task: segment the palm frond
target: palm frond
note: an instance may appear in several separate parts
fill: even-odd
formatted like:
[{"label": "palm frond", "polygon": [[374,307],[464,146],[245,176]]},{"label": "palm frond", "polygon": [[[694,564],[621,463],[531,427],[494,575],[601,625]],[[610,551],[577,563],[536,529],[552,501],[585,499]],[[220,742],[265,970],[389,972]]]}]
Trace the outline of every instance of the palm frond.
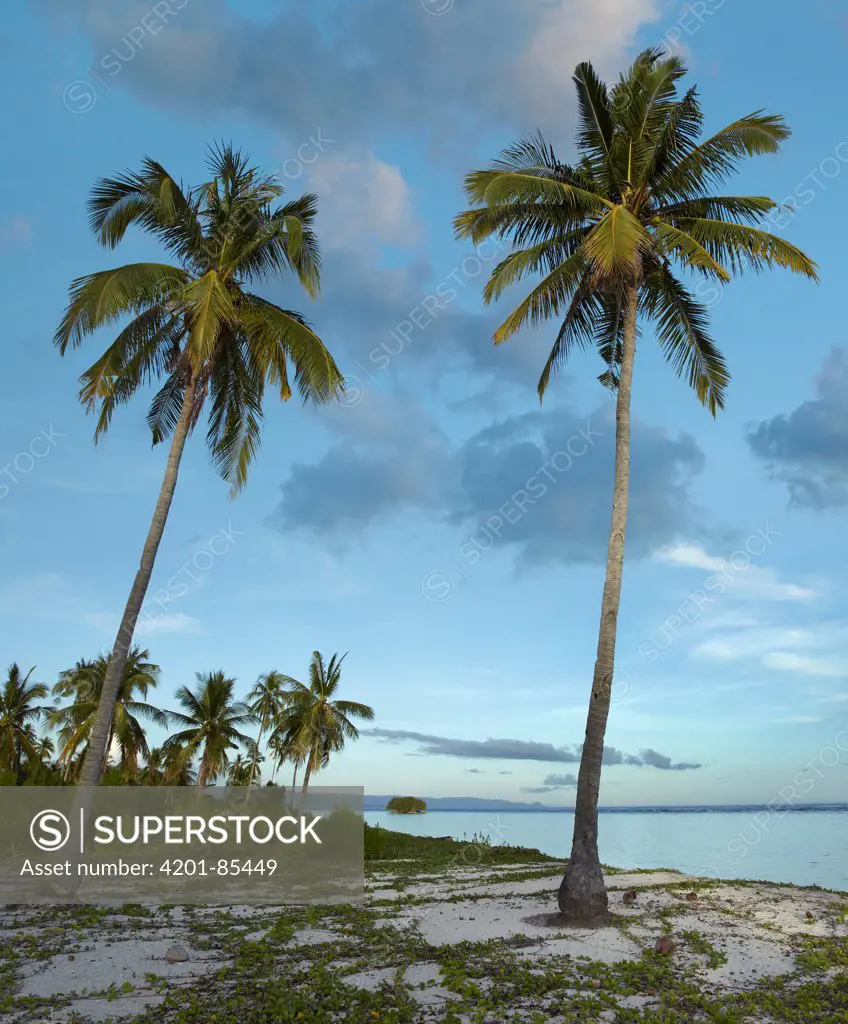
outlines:
[{"label": "palm frond", "polygon": [[698,98],[698,87],[692,86],[680,100],[670,106],[665,121],[658,130],[653,147],[647,149],[644,164],[639,175],[640,182],[652,186],[673,165],[694,149],[700,136],[703,122],[703,116]]},{"label": "palm frond", "polygon": [[766,114],[760,110],[737,120],[696,146],[671,165],[653,184],[652,193],[663,200],[693,198],[704,193],[707,188],[721,185],[737,170],[742,159],[764,154],[777,153],[781,144],[791,133],[782,116]]},{"label": "palm frond", "polygon": [[619,186],[613,155],[615,125],[610,108],[610,99],[607,88],[597,75],[591,63],[585,62],[578,65],[574,72],[573,81],[576,88],[579,120],[577,139],[579,148],[588,158],[594,177],[606,185],[608,191],[618,190]]},{"label": "palm frond", "polygon": [[281,397],[286,398],[290,395],[286,365],[287,360],[291,360],[295,370],[295,384],[304,401],[323,403],[339,398],[344,393],[344,378],[325,345],[299,313],[284,309],[253,294],[245,293],[243,303],[239,310],[241,327],[250,339],[259,365],[270,384],[280,388]]},{"label": "palm frond", "polygon": [[575,291],[587,270],[587,261],[581,250],[556,267],[537,284],[528,295],[513,311],[494,333],[495,343],[501,343],[513,335],[527,322],[536,324],[558,314],[570,301]]},{"label": "palm frond", "polygon": [[610,209],[587,235],[583,244],[582,251],[600,279],[608,279],[635,276],[640,270],[642,255],[650,245],[650,239],[640,220],[621,204]]},{"label": "palm frond", "polygon": [[127,172],[112,178],[101,178],[93,187],[89,202],[89,222],[100,243],[112,250],[122,241],[129,227],[134,223],[159,238],[170,252],[183,262],[198,257],[202,247],[202,227],[199,219],[197,206],[160,164],[149,158],[144,158],[140,173]]},{"label": "palm frond", "polygon": [[215,269],[186,285],[183,296],[184,314],[189,336],[188,345],[194,369],[198,370],[210,360],[219,336],[224,328],[234,326],[237,322],[238,316],[232,297]]},{"label": "palm frond", "polygon": [[466,177],[465,189],[470,201],[474,203],[484,203],[490,206],[513,201],[542,201],[558,203],[566,209],[582,216],[601,212],[606,208],[611,208],[613,204],[601,195],[586,189],[546,176],[525,172],[514,172],[491,169],[473,172]]},{"label": "palm frond", "polygon": [[733,222],[757,224],[768,218],[769,213],[778,207],[777,203],[767,197],[753,196],[717,196],[694,198],[660,207],[656,210],[656,215],[675,224],[682,219],[688,218],[729,219]]},{"label": "palm frond", "polygon": [[71,285],[69,303],[53,341],[63,355],[69,347],[78,347],[88,335],[101,327],[118,321],[126,316],[139,313],[161,302],[163,297],[181,293],[191,279],[185,270],[165,264],[142,263],[127,265],[111,270],[91,274],[74,280]]},{"label": "palm frond", "polygon": [[264,375],[251,346],[244,341],[239,344],[238,338],[228,338],[215,362],[210,379],[211,398],[207,444],[215,467],[223,479],[230,483],[234,495],[246,483],[247,469],[258,451],[262,422],[262,402],[264,391]]},{"label": "palm frond", "polygon": [[575,347],[584,348],[592,344],[594,333],[594,318],[600,306],[599,296],[593,290],[591,284],[591,275],[585,271],[576,287],[570,304],[540,377],[537,388],[540,401],[542,401],[554,372],[567,361]]},{"label": "palm frond", "polygon": [[655,240],[655,250],[663,256],[673,254],[688,268],[699,271],[724,283],[730,279],[730,274],[698,240],[685,230],[657,220],[650,227]]},{"label": "palm frond", "polygon": [[729,375],[725,361],[708,332],[709,313],[673,275],[667,264],[660,264],[648,274],[641,298],[642,310],[654,323],[661,349],[677,374],[686,377],[701,403],[705,405],[713,415],[724,406]]},{"label": "palm frond", "polygon": [[171,373],[152,400],[147,416],[147,423],[151,431],[153,445],[158,444],[171,436],[180,418],[186,388],[189,384],[187,368],[181,366]]},{"label": "palm frond", "polygon": [[797,247],[778,236],[747,225],[705,218],[679,218],[680,227],[708,251],[712,257],[726,262],[735,273],[740,273],[747,267],[757,271],[775,266],[791,270],[814,281],[818,280],[817,265]]},{"label": "palm frond", "polygon": [[540,242],[526,249],[516,251],[511,253],[492,270],[490,277],[484,288],[483,296],[486,304],[500,297],[504,290],[528,275],[542,271],[550,273],[560,264],[575,254],[584,240],[589,229],[583,228],[569,233],[558,239]]}]

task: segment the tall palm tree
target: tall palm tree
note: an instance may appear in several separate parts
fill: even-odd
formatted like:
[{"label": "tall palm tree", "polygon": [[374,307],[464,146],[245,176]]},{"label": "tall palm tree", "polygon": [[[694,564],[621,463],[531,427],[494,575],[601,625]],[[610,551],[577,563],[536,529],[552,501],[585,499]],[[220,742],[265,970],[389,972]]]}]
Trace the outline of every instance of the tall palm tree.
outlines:
[{"label": "tall palm tree", "polygon": [[300,314],[275,305],[248,289],[264,280],[292,271],[311,296],[318,291],[320,259],[313,227],[317,198],[310,193],[284,205],[276,203],[285,190],[276,179],[264,176],[238,152],[226,145],[209,153],[211,180],[186,190],[157,162],[146,158],[139,171],[97,181],[89,201],[90,223],[101,245],[115,249],[133,223],[152,235],[173,259],[172,263],[137,263],[90,274],[72,281],[69,303],[54,340],[62,355],[81,344],[88,335],[129,318],[111,345],[81,378],[80,399],[90,411],[99,410],[95,441],[107,430],[115,409],[151,381],[162,382],[147,415],[154,445],[171,438],[163,482],[116,639],[79,783],[95,785],[102,770],[115,700],[173,497],[184,446],[209,399],[207,443],[214,465],[235,492],[242,488],[261,439],[263,393],[267,382],[285,401],[291,396],[290,367],[294,373],[294,384],[305,401],[324,403],[343,393],[343,378],[325,346]]},{"label": "tall palm tree", "polygon": [[293,766],[292,801],[296,792],[298,772],[304,762],[306,754],[303,744],[303,738],[293,734],[289,735],[281,725],[285,711],[285,705],[274,724],[273,730],[269,736],[267,743],[268,750],[273,757],[274,765],[274,776],[278,772],[284,762],[291,762]]},{"label": "tall palm tree", "polygon": [[180,687],[175,695],[184,712],[168,712],[172,724],[184,726],[183,730],[169,737],[164,744],[165,751],[181,748],[192,757],[200,754],[200,764],[196,783],[199,788],[205,786],[230,766],[229,752],[242,747],[251,753],[255,740],[239,731],[240,727],[255,724],[256,718],[247,703],[234,700],[235,680],[225,676],[222,670],[210,673],[196,673],[197,685],[193,691],[186,687]]},{"label": "tall palm tree", "polygon": [[169,748],[157,747],[150,750],[144,766],[139,772],[138,781],[143,785],[180,786],[193,786],[196,781],[196,774],[193,769],[191,755],[185,748],[175,745]]},{"label": "tall palm tree", "polygon": [[254,760],[250,778],[255,778],[259,757],[259,750],[263,735],[270,731],[282,712],[286,699],[284,679],[280,673],[272,671],[260,676],[247,698],[252,712],[256,717],[259,727],[259,732],[253,756]]},{"label": "tall palm tree", "polygon": [[253,755],[246,757],[239,752],[230,764],[227,776],[227,785],[238,787],[247,787],[258,784],[261,779],[261,771],[259,767],[260,759],[256,760]]},{"label": "tall palm tree", "polygon": [[165,784],[169,786],[195,786],[197,782],[197,771],[194,765],[191,751],[178,745],[164,749],[164,756],[163,774]]},{"label": "tall palm tree", "polygon": [[[114,705],[103,756],[103,768],[114,743],[117,747],[118,763],[125,781],[138,774],[140,757],[149,758],[149,747],[142,719],[165,728],[168,723],[167,714],[147,701],[149,691],[157,685],[159,667],[149,661],[149,651],[135,646],[125,661]],[[70,704],[51,710],[47,718],[51,726],[57,728],[61,747],[59,758],[64,766],[66,778],[72,774],[75,758],[80,751],[89,752],[111,658],[101,655],[93,660],[80,660],[70,669],[63,671],[53,689],[53,695],[72,700]]]},{"label": "tall palm tree", "polygon": [[36,760],[41,763],[49,766],[55,754],[55,743],[49,735],[38,735],[32,729],[33,747],[33,755]]},{"label": "tall palm tree", "polygon": [[23,674],[16,662],[8,668],[7,676],[0,694],[0,771],[20,775],[24,758],[34,761],[39,761],[39,742],[33,727],[48,711],[48,706],[38,703],[48,697],[48,688],[45,684],[29,681],[34,668]]},{"label": "tall palm tree", "polygon": [[283,749],[287,749],[295,762],[295,774],[299,763],[305,763],[301,802],[305,801],[311,775],[328,764],[331,753],[342,750],[347,739],[358,739],[359,733],[351,718],[373,720],[374,712],[370,706],[357,702],[336,699],[341,677],[341,666],[346,654],[340,658],[335,653],[326,666],[320,652],[314,651],[310,662],[308,686],[289,676],[282,677],[289,688],[287,703],[278,721],[274,736]]},{"label": "tall palm tree", "polygon": [[160,747],[150,749],[143,766],[138,773],[138,781],[140,785],[155,786],[161,786],[165,784],[164,777],[164,750]]},{"label": "tall palm tree", "polygon": [[32,722],[26,728],[32,744],[30,751],[24,753],[24,760],[17,778],[25,785],[48,786],[62,784],[62,774],[54,758],[55,748],[52,738],[48,735],[38,733]]},{"label": "tall palm tree", "polygon": [[480,241],[492,235],[510,239],[514,249],[492,272],[483,292],[486,303],[496,299],[511,285],[537,272],[542,278],[495,332],[494,343],[504,342],[524,326],[556,317],[562,322],[537,387],[541,400],[553,373],[576,348],[596,348],[604,364],[599,380],[617,394],[613,504],[597,652],[577,789],[572,853],[558,896],[561,913],[572,918],[591,918],[607,910],[607,898],[597,850],[597,810],[606,723],[609,711],[627,515],[630,457],[630,403],[638,319],[651,324],[663,354],[714,416],[724,405],[729,376],[725,361],[708,332],[708,311],[685,282],[688,277],[723,283],[742,270],[782,267],[817,280],[815,264],[799,249],[760,227],[777,204],[767,197],[712,195],[746,157],[776,152],[790,133],[783,118],[756,111],[701,140],[702,115],[695,87],[680,95],[676,84],[687,71],[680,59],[655,50],[644,52],[611,89],[599,79],[590,63],[579,64],[575,72],[579,119],[577,164],[563,164],[540,134],[507,148],[490,169],[469,173],[464,184],[471,208],[455,218],[456,235]]}]

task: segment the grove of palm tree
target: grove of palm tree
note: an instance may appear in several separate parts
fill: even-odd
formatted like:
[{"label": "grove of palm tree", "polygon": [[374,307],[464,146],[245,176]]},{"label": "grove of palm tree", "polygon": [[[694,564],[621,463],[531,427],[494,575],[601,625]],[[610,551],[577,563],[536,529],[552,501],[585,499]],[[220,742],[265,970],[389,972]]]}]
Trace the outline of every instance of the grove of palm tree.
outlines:
[{"label": "grove of palm tree", "polygon": [[333,655],[326,665],[320,652],[314,651],[309,666],[309,683],[305,684],[291,677],[282,677],[283,684],[287,686],[287,702],[283,714],[279,717],[271,738],[274,748],[289,751],[296,768],[301,763],[305,765],[301,799],[305,800],[311,775],[328,765],[332,753],[342,750],[347,740],[356,740],[360,735],[352,719],[373,720],[374,709],[359,702],[338,699],[342,662],[346,656]]},{"label": "grove of palm tree", "polygon": [[[325,672],[322,655],[314,651],[308,687],[275,670],[261,675],[244,700],[237,697],[238,681],[221,671],[196,674],[194,685],[177,687],[172,708],[157,707],[147,699],[159,681],[160,669],[149,660],[149,652],[134,646],[127,661],[113,710],[101,782],[108,785],[207,786],[222,783],[232,786],[272,785],[274,779],[263,777],[263,765],[270,760],[278,767],[288,761],[296,767],[305,760],[310,773],[328,765],[331,754],[343,751],[345,742],[359,737],[349,718],[373,718],[373,709],[357,702],[338,699],[341,659],[333,655]],[[61,674],[53,686],[31,681],[35,668],[24,675],[16,663],[10,666],[0,693],[0,785],[67,785],[79,782],[109,661],[102,656],[91,660],[82,659]],[[149,730],[159,733],[154,744]],[[268,755],[262,752],[264,737]]]}]

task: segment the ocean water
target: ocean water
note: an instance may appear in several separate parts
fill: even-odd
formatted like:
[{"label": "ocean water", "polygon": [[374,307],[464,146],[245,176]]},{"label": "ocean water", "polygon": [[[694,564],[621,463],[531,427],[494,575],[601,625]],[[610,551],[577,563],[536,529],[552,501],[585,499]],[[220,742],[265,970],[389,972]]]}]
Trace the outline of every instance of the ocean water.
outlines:
[{"label": "ocean water", "polygon": [[[602,812],[599,817],[599,846],[602,863],[623,868],[672,868],[702,876],[730,879],[768,880],[848,891],[848,804],[837,808],[793,809],[781,808],[621,810]],[[491,842],[537,848],[555,857],[569,856],[574,815],[566,811],[429,811],[422,815],[394,815],[384,811],[366,812],[367,823],[415,835],[444,836],[471,841],[475,835],[488,837]]]}]

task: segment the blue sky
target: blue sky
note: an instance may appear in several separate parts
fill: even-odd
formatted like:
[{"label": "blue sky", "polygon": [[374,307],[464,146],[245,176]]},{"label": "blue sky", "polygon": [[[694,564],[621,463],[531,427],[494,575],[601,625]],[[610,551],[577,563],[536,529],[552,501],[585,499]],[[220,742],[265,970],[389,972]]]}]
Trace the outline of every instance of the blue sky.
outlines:
[{"label": "blue sky", "polygon": [[641,47],[665,40],[685,50],[712,129],[760,107],[784,114],[795,132],[780,156],[751,161],[733,188],[797,204],[777,227],[820,263],[819,287],[783,274],[746,277],[706,299],[734,377],[726,411],[714,422],[663,362],[647,331],[635,372],[632,510],[602,804],[615,805],[844,799],[848,743],[848,657],[844,527],[848,495],[848,393],[841,224],[848,195],[848,123],[833,114],[847,84],[848,17],[833,3],[628,0],[322,0],[311,5],[230,0],[32,0],[5,17],[0,45],[16,106],[7,111],[0,249],[5,287],[5,371],[0,382],[0,637],[4,654],[51,684],[60,670],[109,646],[135,569],[164,466],[165,451],[149,447],[143,397],[123,411],[99,447],[76,397],[76,379],[110,338],[105,335],[62,360],[51,345],[73,276],[156,255],[155,245],[134,234],[115,253],[99,250],[87,228],[85,202],[94,180],[153,156],[186,182],[199,181],[207,144],[231,139],[292,190],[318,192],[324,265],[322,297],[314,303],[287,284],[269,283],[266,294],[299,304],[349,375],[350,397],[343,406],[314,410],[269,401],[262,450],[246,490],[235,502],[208,463],[201,435],[189,443],[139,638],[162,668],[160,705],[198,672],[224,668],[245,692],[269,668],[304,677],[312,650],[349,652],[343,677],[346,694],[376,707],[375,730],[335,761],[320,780],[386,791],[571,802],[596,642],[612,475],[612,404],[589,354],[562,371],[540,408],[534,386],[556,327],[528,332],[495,350],[490,333],[509,304],[486,310],[479,295],[496,252],[454,242],[450,219],[462,206],[462,175],[496,156],[502,146],[539,127],[566,159],[573,154],[573,66],[586,58],[612,78]]}]

